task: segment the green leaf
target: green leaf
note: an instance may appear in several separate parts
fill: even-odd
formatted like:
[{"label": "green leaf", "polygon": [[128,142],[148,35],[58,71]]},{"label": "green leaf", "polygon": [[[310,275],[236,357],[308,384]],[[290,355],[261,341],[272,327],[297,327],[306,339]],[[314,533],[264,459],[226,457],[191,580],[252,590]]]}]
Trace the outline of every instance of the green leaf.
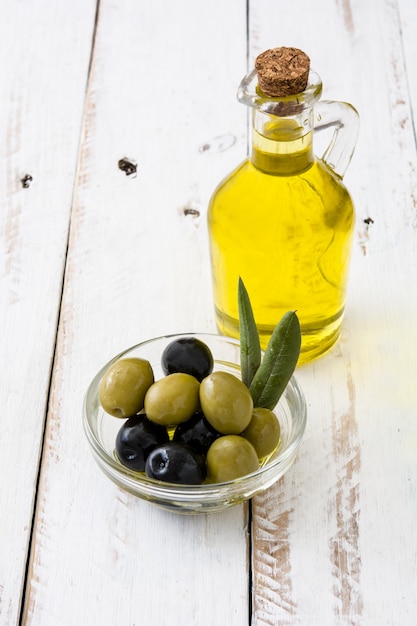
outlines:
[{"label": "green leaf", "polygon": [[284,391],[295,369],[299,356],[301,344],[301,334],[299,321],[295,311],[289,311],[282,318],[274,330],[268,344],[262,361],[254,376],[250,386],[250,392],[254,402],[254,406],[273,409]]},{"label": "green leaf", "polygon": [[238,305],[239,317],[240,339],[240,351],[241,373],[243,383],[249,388],[254,376],[260,365],[261,361],[261,354],[260,341],[248,293],[242,280],[239,276],[238,289]]}]

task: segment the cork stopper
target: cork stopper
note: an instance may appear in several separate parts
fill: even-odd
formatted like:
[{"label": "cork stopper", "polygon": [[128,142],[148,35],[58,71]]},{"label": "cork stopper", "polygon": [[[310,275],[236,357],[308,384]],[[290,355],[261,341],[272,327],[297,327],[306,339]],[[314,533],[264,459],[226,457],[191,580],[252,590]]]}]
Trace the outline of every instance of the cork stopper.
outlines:
[{"label": "cork stopper", "polygon": [[259,55],[256,59],[255,64],[255,68],[257,72],[259,87],[265,95],[272,97],[282,97],[298,94],[305,90],[307,85],[310,67],[310,59],[302,50],[291,47],[280,47],[267,50]]}]

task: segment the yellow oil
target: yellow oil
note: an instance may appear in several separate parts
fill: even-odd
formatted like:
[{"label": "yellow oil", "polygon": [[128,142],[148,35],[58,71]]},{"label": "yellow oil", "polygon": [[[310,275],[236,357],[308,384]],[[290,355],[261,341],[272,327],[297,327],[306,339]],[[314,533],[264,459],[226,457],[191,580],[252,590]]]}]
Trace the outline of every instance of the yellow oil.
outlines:
[{"label": "yellow oil", "polygon": [[262,345],[264,349],[272,332],[284,312],[296,309],[301,324],[302,342],[299,364],[307,362],[321,355],[331,348],[339,337],[343,315],[354,224],[354,208],[349,194],[341,180],[325,163],[314,156],[311,132],[305,134],[282,121],[266,126],[261,134],[253,130],[252,156],[245,161],[221,183],[212,196],[208,215],[216,322],[221,333],[239,338],[237,287],[240,276],[249,293]]}]

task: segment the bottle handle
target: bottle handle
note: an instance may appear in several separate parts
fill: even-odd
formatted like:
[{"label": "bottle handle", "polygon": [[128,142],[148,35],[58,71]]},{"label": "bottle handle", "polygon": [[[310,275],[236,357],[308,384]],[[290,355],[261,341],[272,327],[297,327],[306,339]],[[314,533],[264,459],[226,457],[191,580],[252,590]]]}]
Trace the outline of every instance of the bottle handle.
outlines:
[{"label": "bottle handle", "polygon": [[343,178],[352,158],[356,144],[359,130],[359,115],[356,109],[351,105],[347,103],[327,100],[323,100],[316,103],[314,107],[314,130],[316,131],[334,127],[334,131],[331,140],[321,159],[338,175]]}]

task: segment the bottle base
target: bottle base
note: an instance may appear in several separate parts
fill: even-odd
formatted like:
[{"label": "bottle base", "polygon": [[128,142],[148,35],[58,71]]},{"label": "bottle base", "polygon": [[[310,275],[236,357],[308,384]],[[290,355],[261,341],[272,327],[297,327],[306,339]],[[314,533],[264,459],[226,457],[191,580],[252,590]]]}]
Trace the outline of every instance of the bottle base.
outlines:
[{"label": "bottle base", "polygon": [[[321,320],[320,325],[314,324],[302,324],[300,321],[302,340],[300,354],[297,366],[308,363],[322,356],[334,347],[340,337],[343,315],[343,308],[338,315],[326,320]],[[238,320],[224,314],[216,308],[216,321],[217,327],[220,333],[238,339],[240,337]],[[274,327],[259,325],[258,330],[261,348],[265,350],[274,328]]]}]

